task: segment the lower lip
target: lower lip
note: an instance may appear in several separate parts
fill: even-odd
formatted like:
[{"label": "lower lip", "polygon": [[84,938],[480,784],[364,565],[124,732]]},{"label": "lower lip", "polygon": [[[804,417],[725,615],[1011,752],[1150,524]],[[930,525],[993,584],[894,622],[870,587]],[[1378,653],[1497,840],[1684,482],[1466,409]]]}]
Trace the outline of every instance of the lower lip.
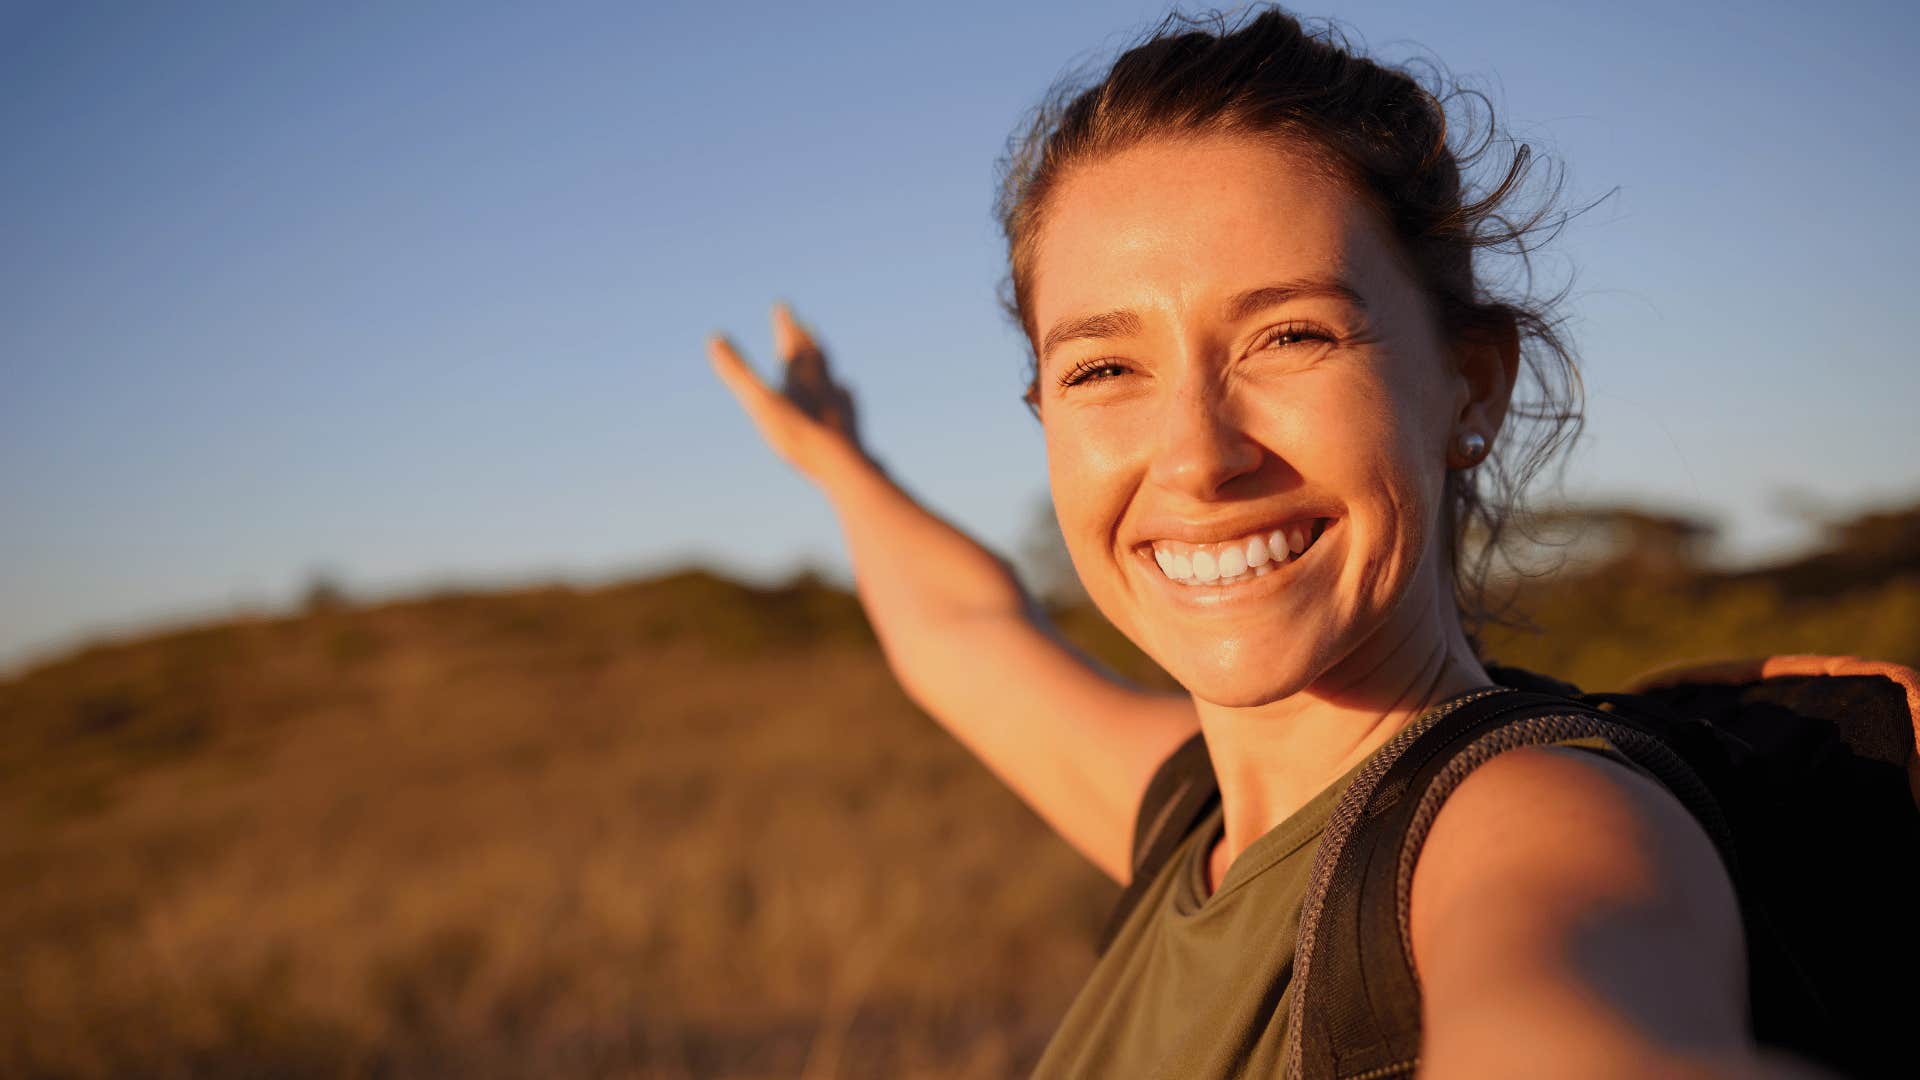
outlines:
[{"label": "lower lip", "polygon": [[1340,527],[1342,519],[1335,518],[1329,522],[1307,550],[1266,574],[1226,584],[1192,585],[1184,584],[1167,577],[1154,560],[1150,549],[1144,552],[1145,570],[1180,602],[1210,608],[1266,598],[1291,586],[1302,565],[1312,559],[1325,545],[1327,538]]}]

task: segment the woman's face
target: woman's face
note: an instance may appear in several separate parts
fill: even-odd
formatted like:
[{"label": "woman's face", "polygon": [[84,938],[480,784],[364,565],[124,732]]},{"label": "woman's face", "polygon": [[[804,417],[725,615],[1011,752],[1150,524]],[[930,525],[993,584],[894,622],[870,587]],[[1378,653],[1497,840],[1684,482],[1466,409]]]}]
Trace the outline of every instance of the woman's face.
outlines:
[{"label": "woman's face", "polygon": [[1341,667],[1356,677],[1400,651],[1436,648],[1453,609],[1438,524],[1449,444],[1473,415],[1472,393],[1437,331],[1428,303],[1379,214],[1301,154],[1230,136],[1150,142],[1069,172],[1054,192],[1035,251],[1031,296],[1040,349],[1039,400],[1056,513],[1079,576],[1102,613],[1195,695],[1225,706],[1257,705],[1291,695]]}]

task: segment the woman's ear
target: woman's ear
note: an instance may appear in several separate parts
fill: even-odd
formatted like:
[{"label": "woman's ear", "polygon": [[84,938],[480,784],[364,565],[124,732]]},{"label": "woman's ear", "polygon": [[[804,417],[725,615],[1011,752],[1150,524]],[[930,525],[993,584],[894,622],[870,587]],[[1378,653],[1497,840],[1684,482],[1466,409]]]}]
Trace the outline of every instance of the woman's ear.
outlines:
[{"label": "woman's ear", "polygon": [[1491,445],[1503,423],[1517,378],[1520,359],[1518,327],[1511,312],[1500,310],[1478,321],[1459,335],[1452,352],[1463,390],[1455,420],[1456,433],[1477,432]]}]

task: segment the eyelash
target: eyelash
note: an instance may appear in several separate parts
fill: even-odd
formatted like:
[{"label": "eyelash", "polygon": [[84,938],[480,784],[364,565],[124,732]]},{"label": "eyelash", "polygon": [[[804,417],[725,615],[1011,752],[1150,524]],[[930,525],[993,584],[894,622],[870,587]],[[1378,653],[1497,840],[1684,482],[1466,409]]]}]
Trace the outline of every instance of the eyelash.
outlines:
[{"label": "eyelash", "polygon": [[[1330,336],[1308,324],[1290,323],[1275,327],[1263,333],[1255,346],[1256,350],[1268,347],[1289,336],[1301,339],[1301,343],[1312,341],[1325,342],[1333,341]],[[1064,388],[1093,380],[1093,373],[1107,369],[1125,369],[1118,361],[1107,359],[1088,359],[1076,365],[1061,377],[1060,386]]]}]

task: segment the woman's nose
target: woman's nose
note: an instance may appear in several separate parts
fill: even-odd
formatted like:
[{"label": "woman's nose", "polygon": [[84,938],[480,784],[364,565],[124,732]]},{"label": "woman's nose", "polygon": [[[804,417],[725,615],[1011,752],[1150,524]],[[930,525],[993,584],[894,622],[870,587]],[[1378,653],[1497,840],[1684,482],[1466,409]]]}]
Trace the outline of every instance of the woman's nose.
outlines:
[{"label": "woman's nose", "polygon": [[1223,487],[1236,478],[1258,470],[1264,452],[1238,419],[1235,406],[1214,388],[1181,389],[1168,402],[1160,437],[1149,472],[1151,480],[1163,487],[1199,499],[1216,498]]}]

